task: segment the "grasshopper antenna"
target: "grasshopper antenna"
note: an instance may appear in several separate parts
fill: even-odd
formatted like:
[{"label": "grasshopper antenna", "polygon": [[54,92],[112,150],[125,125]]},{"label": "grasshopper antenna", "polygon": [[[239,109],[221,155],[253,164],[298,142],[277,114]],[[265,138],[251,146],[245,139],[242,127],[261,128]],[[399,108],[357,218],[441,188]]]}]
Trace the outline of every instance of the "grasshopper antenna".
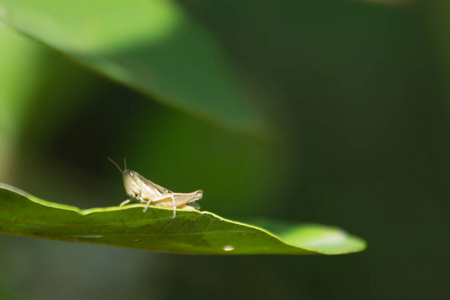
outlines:
[{"label": "grasshopper antenna", "polygon": [[124,156],[124,170],[127,170],[126,159]]},{"label": "grasshopper antenna", "polygon": [[107,157],[108,159],[109,160],[117,167],[122,174],[123,174],[123,173],[122,169],[118,166],[118,164],[114,162],[111,158]]}]

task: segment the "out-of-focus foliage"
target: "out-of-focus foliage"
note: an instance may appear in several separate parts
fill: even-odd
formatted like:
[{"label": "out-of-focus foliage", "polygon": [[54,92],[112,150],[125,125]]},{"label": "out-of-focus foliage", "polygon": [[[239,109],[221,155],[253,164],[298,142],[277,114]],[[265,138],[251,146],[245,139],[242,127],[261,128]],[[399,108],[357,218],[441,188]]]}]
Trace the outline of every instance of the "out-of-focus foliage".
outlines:
[{"label": "out-of-focus foliage", "polygon": [[[285,1],[180,1],[185,15],[205,29],[229,56],[242,84],[256,99],[257,106],[266,109],[278,130],[271,144],[262,144],[166,106],[160,98],[150,101],[124,87],[107,81],[67,60],[0,28],[0,96],[0,126],[6,124],[15,130],[0,128],[0,147],[6,147],[2,136],[8,136],[8,150],[1,159],[1,179],[40,197],[54,201],[64,197],[66,203],[84,208],[115,205],[124,200],[121,176],[106,159],[127,157],[129,167],[170,189],[183,192],[201,189],[205,192],[201,207],[230,219],[274,218],[296,223],[305,221],[339,225],[370,241],[370,249],[360,254],[337,257],[185,257],[98,246],[1,236],[0,244],[0,295],[10,298],[97,298],[171,299],[252,298],[277,299],[378,299],[397,298],[420,299],[448,299],[449,262],[446,258],[450,187],[449,65],[448,1],[406,1],[404,5],[386,6],[364,1],[327,0]],[[4,107],[15,114],[5,113]]]},{"label": "out-of-focus foliage", "polygon": [[3,0],[0,4],[0,22],[66,55],[84,65],[104,75],[149,95],[164,103],[187,111],[233,129],[259,135],[266,135],[261,118],[255,105],[251,105],[242,87],[233,75],[232,70],[213,38],[200,26],[193,21],[172,1],[158,0],[111,0],[82,0],[70,3],[51,0]]}]

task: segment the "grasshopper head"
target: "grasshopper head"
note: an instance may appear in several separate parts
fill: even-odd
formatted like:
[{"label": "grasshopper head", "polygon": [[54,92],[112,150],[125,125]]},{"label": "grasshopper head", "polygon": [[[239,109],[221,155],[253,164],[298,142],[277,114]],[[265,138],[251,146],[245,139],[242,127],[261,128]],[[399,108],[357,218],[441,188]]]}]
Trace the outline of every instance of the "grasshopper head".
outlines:
[{"label": "grasshopper head", "polygon": [[141,192],[142,182],[141,177],[137,172],[130,170],[124,170],[123,173],[123,177],[124,185],[126,192],[129,196],[134,197],[138,196]]},{"label": "grasshopper head", "polygon": [[108,158],[118,169],[122,174],[123,176],[124,186],[127,194],[132,197],[135,198],[141,195],[142,182],[142,178],[137,172],[127,169],[126,165],[126,161],[124,157],[124,170],[121,169],[118,164],[108,157]]}]

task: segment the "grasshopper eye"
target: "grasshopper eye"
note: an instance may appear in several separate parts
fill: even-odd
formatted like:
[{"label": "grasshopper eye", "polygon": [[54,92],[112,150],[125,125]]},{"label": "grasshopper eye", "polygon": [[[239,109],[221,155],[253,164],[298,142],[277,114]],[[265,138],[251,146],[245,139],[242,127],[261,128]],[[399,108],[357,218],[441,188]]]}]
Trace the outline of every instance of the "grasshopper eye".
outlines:
[{"label": "grasshopper eye", "polygon": [[134,175],[134,173],[133,172],[129,172],[129,174],[132,178]]}]

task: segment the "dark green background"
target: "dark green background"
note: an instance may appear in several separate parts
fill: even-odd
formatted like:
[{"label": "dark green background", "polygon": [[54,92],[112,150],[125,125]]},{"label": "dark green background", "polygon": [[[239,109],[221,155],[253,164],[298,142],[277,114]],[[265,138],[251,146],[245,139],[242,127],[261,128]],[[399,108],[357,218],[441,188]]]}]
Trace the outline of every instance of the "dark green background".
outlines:
[{"label": "dark green background", "polygon": [[171,190],[186,192],[203,189],[202,208],[230,219],[245,220],[264,217],[293,222],[315,222],[339,226],[368,240],[368,249],[362,253],[340,256],[296,256],[214,257],[170,255],[134,250],[57,242],[2,235],[0,239],[0,299],[124,299],[332,299],[449,299],[449,208],[449,164],[450,26],[450,8],[446,1],[403,1],[404,5],[385,5],[353,1],[179,1],[186,10],[214,35],[224,47],[233,67],[267,116],[275,133],[269,142],[228,130],[157,103],[96,75],[6,29],[0,28],[0,44],[16,43],[31,53],[0,51],[1,62],[10,61],[9,65],[0,66],[0,87],[12,77],[22,93],[11,98],[0,93],[0,105],[10,106],[10,101],[20,102],[13,117],[20,120],[12,146],[2,153],[0,179],[47,200],[86,208],[115,205],[125,199],[120,173],[105,159],[108,155],[119,162],[126,156],[129,167]]}]

